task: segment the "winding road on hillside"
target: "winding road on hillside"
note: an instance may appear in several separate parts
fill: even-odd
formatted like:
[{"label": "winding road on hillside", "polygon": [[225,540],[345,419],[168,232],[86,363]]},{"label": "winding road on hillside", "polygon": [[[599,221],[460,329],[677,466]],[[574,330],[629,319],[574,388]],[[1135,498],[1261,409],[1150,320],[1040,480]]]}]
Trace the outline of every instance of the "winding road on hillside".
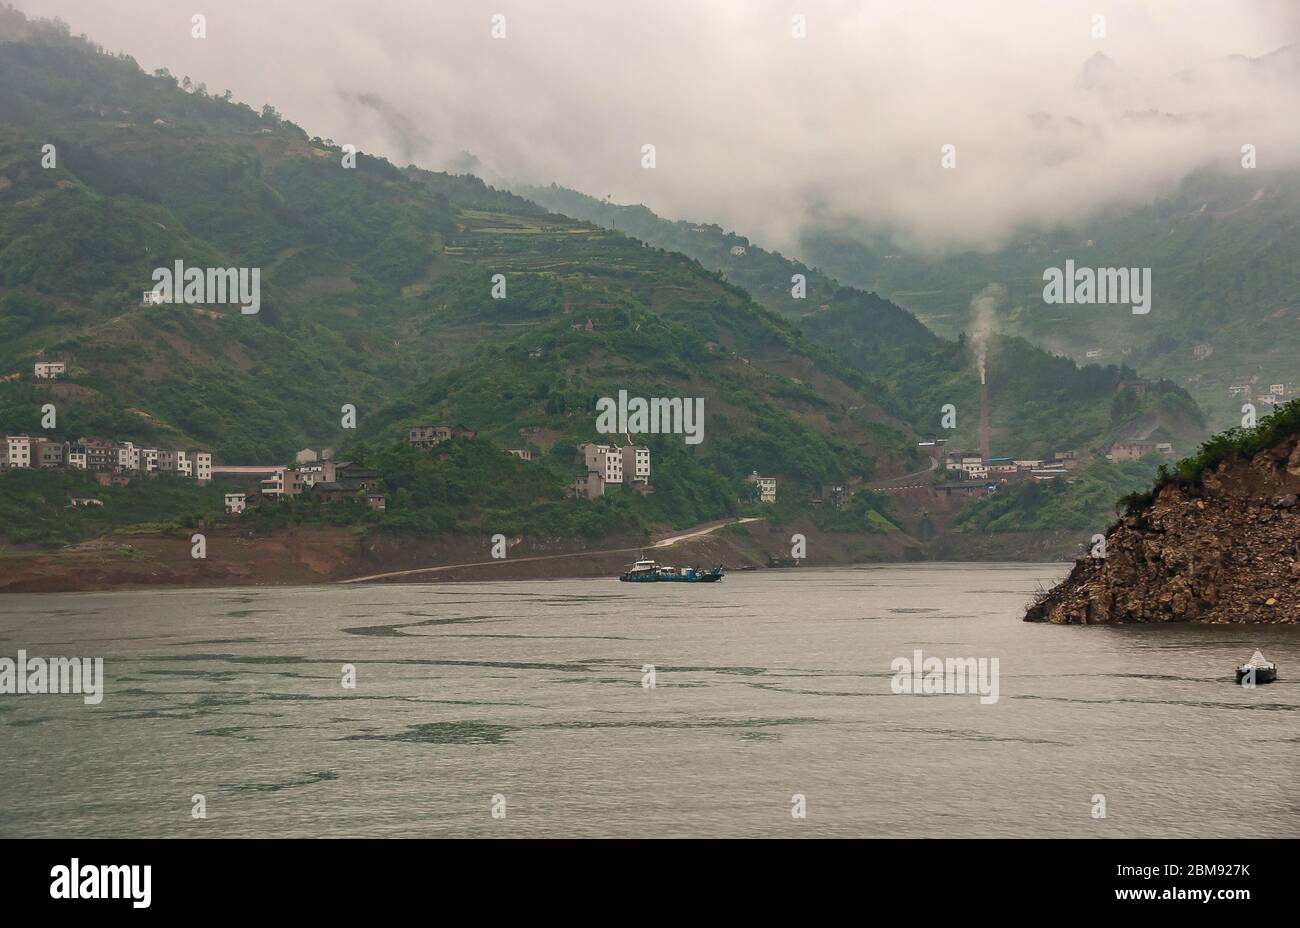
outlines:
[{"label": "winding road on hillside", "polygon": [[729,525],[761,521],[762,517],[750,517],[705,524],[688,532],[668,537],[644,546],[630,548],[610,549],[508,559],[497,559],[480,562],[464,563],[394,571],[336,581],[342,585],[471,567],[488,566],[579,557],[588,557],[636,552],[670,547],[681,542],[711,534]]},{"label": "winding road on hillside", "polygon": [[914,480],[936,470],[939,465],[938,459],[931,459],[929,467],[913,473],[874,482],[868,485],[872,489],[888,489],[892,487],[902,488],[909,485],[905,482]]}]

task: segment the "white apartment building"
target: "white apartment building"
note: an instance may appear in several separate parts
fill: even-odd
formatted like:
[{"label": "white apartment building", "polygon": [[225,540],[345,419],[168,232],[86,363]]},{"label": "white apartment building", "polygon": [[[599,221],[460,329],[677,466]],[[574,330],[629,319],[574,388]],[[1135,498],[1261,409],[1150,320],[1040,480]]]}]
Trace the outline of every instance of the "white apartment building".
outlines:
[{"label": "white apartment building", "polygon": [[9,468],[30,468],[32,464],[32,452],[33,442],[29,436],[7,436],[5,462]]},{"label": "white apartment building", "polygon": [[85,470],[88,466],[88,457],[86,449],[84,445],[69,445],[67,460],[67,467]]},{"label": "white apartment building", "polygon": [[606,483],[622,483],[624,474],[623,467],[623,457],[618,448],[606,450],[604,463],[605,463],[604,479]]},{"label": "white apartment building", "polygon": [[176,471],[178,475],[192,477],[193,475],[193,463],[192,452],[188,452],[183,450],[178,450],[176,454]]},{"label": "white apartment building", "polygon": [[146,472],[156,472],[158,469],[158,463],[159,453],[158,449],[149,449],[141,448],[139,451],[139,470]]},{"label": "white apartment building", "polygon": [[132,442],[125,442],[118,448],[118,466],[124,470],[137,471],[140,469],[140,449],[135,447]]},{"label": "white apartment building", "polygon": [[776,478],[759,476],[757,472],[753,472],[749,478],[747,478],[748,482],[757,484],[759,490],[760,502],[767,503],[774,503],[776,500]]},{"label": "white apartment building", "polygon": [[246,507],[246,500],[245,495],[240,491],[235,493],[226,493],[224,496],[225,509],[227,513],[234,514],[238,514],[244,511]]},{"label": "white apartment building", "polygon": [[37,379],[55,379],[66,375],[66,362],[57,361],[55,362],[36,362],[34,366],[34,374]]},{"label": "white apartment building", "polygon": [[205,484],[211,481],[213,464],[212,453],[208,452],[198,451],[190,453],[193,465],[193,475],[198,483]]}]

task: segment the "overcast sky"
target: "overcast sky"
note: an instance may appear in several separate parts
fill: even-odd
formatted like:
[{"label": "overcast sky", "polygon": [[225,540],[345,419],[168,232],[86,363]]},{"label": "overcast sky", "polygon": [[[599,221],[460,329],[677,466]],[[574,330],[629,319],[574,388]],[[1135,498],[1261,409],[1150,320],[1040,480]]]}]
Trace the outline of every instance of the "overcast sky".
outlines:
[{"label": "overcast sky", "polygon": [[[1238,171],[1242,144],[1258,146],[1260,168],[1300,165],[1300,69],[1295,52],[1267,68],[1225,56],[1261,56],[1300,40],[1300,0],[657,0],[10,0],[28,15],[60,17],[110,50],[130,52],[148,71],[162,66],[258,107],[267,101],[312,134],[431,169],[472,169],[491,182],[558,183],[619,202],[642,202],[666,217],[718,222],[768,245],[788,248],[809,219],[849,218],[894,229],[906,243],[938,247],[998,245],[1021,223],[1075,222],[1106,205],[1147,200],[1210,160]],[[193,14],[207,16],[207,38],[191,38]],[[941,146],[956,146],[956,169],[941,168]],[[792,14],[806,16],[806,38],[792,38]],[[654,143],[658,166],[643,169],[641,148]],[[504,14],[506,38],[491,37],[493,14]],[[1104,37],[1094,37],[1096,13],[1105,15]]]}]

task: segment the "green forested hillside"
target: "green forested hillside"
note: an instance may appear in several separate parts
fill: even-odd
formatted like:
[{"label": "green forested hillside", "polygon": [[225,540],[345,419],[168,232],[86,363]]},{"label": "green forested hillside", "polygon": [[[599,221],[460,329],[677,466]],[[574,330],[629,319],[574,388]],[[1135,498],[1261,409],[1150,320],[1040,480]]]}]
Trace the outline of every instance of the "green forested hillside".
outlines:
[{"label": "green forested hillside", "polygon": [[[967,322],[951,330],[952,341],[933,333],[910,313],[875,293],[841,285],[825,272],[764,249],[717,226],[664,220],[643,206],[620,206],[553,185],[545,187],[519,187],[520,192],[546,207],[624,231],[657,246],[681,250],[740,285],[771,310],[794,323],[805,336],[869,379],[882,405],[921,434],[946,436],[953,445],[976,446],[979,381],[971,347],[962,334]],[[1124,395],[1122,385],[1139,379],[1130,362],[1081,366],[1010,335],[992,335],[987,340],[993,452],[1036,457],[1058,449],[1095,447],[1131,433],[1144,437],[1155,427],[1187,450],[1205,433],[1198,406],[1177,383],[1163,382],[1139,395]],[[957,409],[957,428],[952,432],[939,431],[941,408],[951,402]],[[791,296],[792,276],[802,274],[808,287],[804,299]],[[975,291],[955,286],[946,296],[966,305]]]},{"label": "green forested hillside", "polygon": [[[360,155],[348,169],[341,148],[277,117],[179,84],[171,74],[144,75],[135,64],[5,9],[0,16],[0,374],[0,429],[40,434],[41,404],[57,405],[59,438],[83,434],[211,448],[226,463],[281,460],[306,443],[391,445],[416,421],[462,421],[501,447],[530,447],[552,475],[547,497],[573,474],[573,444],[594,438],[594,400],[627,388],[633,395],[703,397],[706,404],[705,442],[689,449],[678,435],[657,439],[656,485],[674,490],[640,506],[669,518],[708,517],[735,507],[752,469],[777,474],[795,495],[821,480],[865,479],[915,464],[914,437],[881,403],[870,380],[800,334],[795,327],[691,259],[547,211],[472,178],[434,174]],[[141,305],[153,271],[180,259],[188,266],[261,268],[261,312],[246,316],[230,305]],[[67,360],[70,377],[60,383],[33,382],[32,365],[37,358]],[[358,408],[357,430],[340,428],[343,404]],[[42,166],[44,145],[54,145],[56,164]],[[494,276],[504,278],[505,298],[493,298]]]},{"label": "green forested hillside", "polygon": [[[1212,418],[1215,429],[1239,424],[1244,396],[1230,394],[1232,384],[1248,384],[1251,401],[1274,383],[1286,384],[1288,399],[1300,390],[1300,215],[1300,172],[1243,169],[1234,163],[1222,171],[1206,169],[1187,178],[1174,193],[1137,208],[1108,211],[1075,230],[1026,231],[998,252],[927,255],[907,252],[868,230],[856,228],[809,229],[802,240],[801,252],[850,284],[874,289],[912,310],[937,333],[952,336],[970,325],[970,297],[992,282],[1006,287],[1007,299],[996,308],[1000,329],[1079,360],[1096,350],[1102,363],[1124,363],[1151,376],[1166,378],[1189,392]],[[1153,298],[1150,313],[1134,315],[1127,306],[1049,305],[1043,302],[1043,270],[1063,266],[1070,258],[1080,267],[1151,267]]]}]

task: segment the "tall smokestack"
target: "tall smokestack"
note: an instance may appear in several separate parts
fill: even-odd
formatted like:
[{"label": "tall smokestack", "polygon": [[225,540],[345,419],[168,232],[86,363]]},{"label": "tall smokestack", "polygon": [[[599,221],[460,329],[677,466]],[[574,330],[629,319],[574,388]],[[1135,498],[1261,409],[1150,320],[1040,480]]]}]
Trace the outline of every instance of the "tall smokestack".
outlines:
[{"label": "tall smokestack", "polygon": [[981,457],[986,464],[990,458],[988,390],[983,370],[981,370],[980,402],[979,439]]}]

